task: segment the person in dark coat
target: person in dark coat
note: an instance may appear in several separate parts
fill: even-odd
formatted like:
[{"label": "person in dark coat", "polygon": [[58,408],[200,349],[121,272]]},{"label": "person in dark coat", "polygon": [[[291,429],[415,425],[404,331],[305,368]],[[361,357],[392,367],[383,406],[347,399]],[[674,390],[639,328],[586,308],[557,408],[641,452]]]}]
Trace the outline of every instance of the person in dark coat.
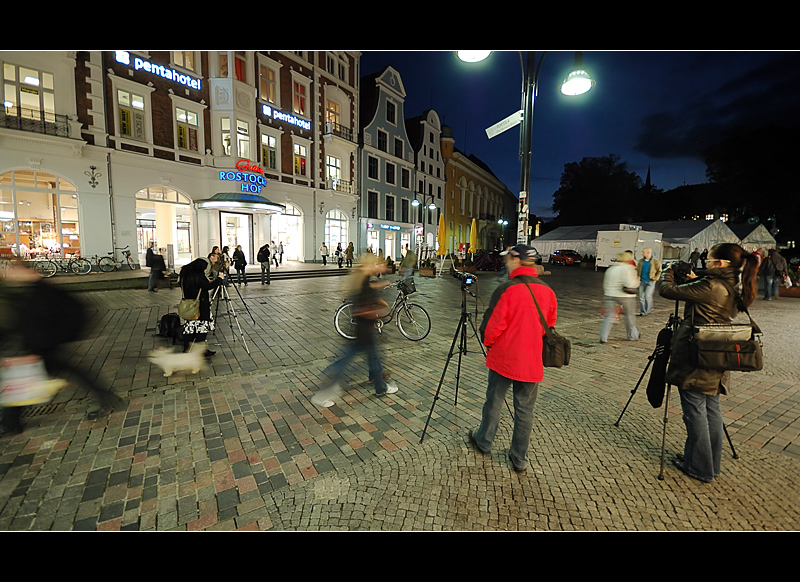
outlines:
[{"label": "person in dark coat", "polygon": [[[99,383],[95,376],[76,363],[72,357],[65,356],[60,349],[63,345],[83,338],[87,316],[85,305],[76,296],[45,280],[32,270],[20,264],[12,267],[0,292],[0,323],[4,347],[14,346],[20,355],[37,355],[41,358],[49,375],[73,379],[89,391],[96,403],[88,410],[87,417],[92,420],[107,415],[120,400],[110,388]],[[24,407],[15,406],[3,409],[1,431],[16,433],[22,432],[23,427],[21,419]]]},{"label": "person in dark coat", "polygon": [[[206,342],[207,334],[215,329],[215,325],[211,311],[211,301],[209,292],[224,284],[226,273],[221,270],[218,276],[212,278],[210,261],[204,258],[199,258],[183,267],[179,274],[179,282],[185,299],[193,299],[199,296],[200,301],[199,316],[197,320],[186,320],[183,327],[184,339],[184,352],[188,352],[194,342]],[[216,353],[206,348],[205,354],[208,358]]]},{"label": "person in dark coat", "polygon": [[693,325],[728,323],[739,313],[751,305],[757,294],[756,274],[758,259],[733,242],[715,245],[709,252],[707,263],[708,268],[700,278],[692,272],[688,275],[689,282],[677,284],[672,266],[664,271],[657,288],[662,297],[686,302],[683,320],[674,335],[671,346],[671,356],[666,375],[667,383],[678,387],[687,435],[683,453],[675,461],[675,465],[688,476],[709,483],[720,474],[724,428],[720,406],[720,394],[727,394],[730,384],[730,373],[696,368],[690,361],[689,352]]},{"label": "person in dark coat", "polygon": [[758,273],[759,275],[764,277],[764,300],[771,300],[779,295],[779,289],[782,279],[787,275],[787,265],[785,260],[775,248],[768,250],[767,256],[762,261]]},{"label": "person in dark coat", "polygon": [[247,262],[244,254],[241,245],[237,245],[232,257],[234,266],[237,272],[237,282],[240,286],[243,282],[246,287],[247,283],[245,269]]}]

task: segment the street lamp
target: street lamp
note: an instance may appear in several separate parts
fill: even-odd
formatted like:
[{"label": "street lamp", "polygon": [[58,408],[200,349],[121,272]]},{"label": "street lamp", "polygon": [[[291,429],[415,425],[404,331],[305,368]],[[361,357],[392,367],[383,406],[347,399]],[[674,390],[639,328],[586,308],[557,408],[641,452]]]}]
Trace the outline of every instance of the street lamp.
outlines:
[{"label": "street lamp", "polygon": [[508,222],[508,221],[502,218],[498,220],[498,224],[501,225],[501,252],[505,247],[504,230]]},{"label": "street lamp", "polygon": [[[529,243],[528,230],[530,189],[530,173],[533,109],[538,86],[539,69],[547,51],[542,52],[541,56],[536,63],[536,52],[519,52],[523,78],[522,87],[522,104],[519,121],[520,125],[520,148],[521,170],[517,243]],[[582,52],[575,52],[575,68],[563,82],[561,90],[563,94],[572,96],[582,94],[590,90],[595,83],[581,65]],[[477,62],[488,57],[491,51],[456,51],[458,58],[466,62]],[[502,131],[514,126],[510,124],[497,131]]]},{"label": "street lamp", "polygon": [[[434,194],[426,194],[424,192],[415,193],[415,197],[411,203],[413,207],[418,208],[421,204],[426,206],[428,210],[425,216],[429,216],[429,212],[436,210],[437,206],[434,202]],[[417,254],[418,261],[422,262],[422,246],[427,243],[425,235],[426,226],[425,217],[423,217],[422,224],[422,237],[423,245],[418,245]],[[417,196],[422,196],[422,201],[421,203]],[[426,203],[430,197],[430,204]]]}]

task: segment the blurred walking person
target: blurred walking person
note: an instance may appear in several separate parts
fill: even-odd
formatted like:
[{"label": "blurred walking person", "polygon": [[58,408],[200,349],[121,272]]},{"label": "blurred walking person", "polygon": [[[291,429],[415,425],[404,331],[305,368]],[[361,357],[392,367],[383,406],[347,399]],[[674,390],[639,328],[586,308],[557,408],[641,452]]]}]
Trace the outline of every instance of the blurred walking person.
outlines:
[{"label": "blurred walking person", "polygon": [[616,262],[607,268],[604,278],[604,309],[605,315],[600,332],[600,343],[606,344],[613,324],[615,315],[618,307],[622,308],[621,315],[625,324],[627,339],[632,341],[639,339],[639,333],[635,324],[635,297],[638,292],[639,282],[636,275],[636,268],[632,265],[633,255],[629,250],[619,254]]}]

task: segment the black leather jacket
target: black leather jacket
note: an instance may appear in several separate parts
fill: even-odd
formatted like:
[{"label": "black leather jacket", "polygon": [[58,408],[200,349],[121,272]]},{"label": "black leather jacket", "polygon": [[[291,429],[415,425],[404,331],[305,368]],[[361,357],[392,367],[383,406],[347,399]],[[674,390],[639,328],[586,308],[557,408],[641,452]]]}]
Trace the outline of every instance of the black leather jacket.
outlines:
[{"label": "black leather jacket", "polygon": [[692,320],[695,324],[710,323],[730,323],[739,311],[738,301],[732,291],[738,288],[740,275],[738,269],[727,267],[706,270],[703,276],[681,285],[675,285],[672,269],[665,269],[658,284],[658,291],[662,297],[686,302],[683,320],[673,336],[669,366],[666,377],[667,382],[682,389],[697,391],[710,395],[728,394],[730,373],[695,368],[691,363],[689,357],[689,340],[691,336]]}]

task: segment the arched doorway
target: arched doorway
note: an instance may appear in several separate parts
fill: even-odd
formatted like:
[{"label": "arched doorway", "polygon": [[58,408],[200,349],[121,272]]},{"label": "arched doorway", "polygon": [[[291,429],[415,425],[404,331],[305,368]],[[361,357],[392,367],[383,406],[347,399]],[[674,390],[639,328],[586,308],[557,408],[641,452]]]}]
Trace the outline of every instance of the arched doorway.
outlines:
[{"label": "arched doorway", "polygon": [[5,258],[15,257],[32,258],[39,256],[57,256],[66,257],[80,254],[80,231],[77,188],[71,182],[49,173],[36,170],[16,170],[0,175],[0,254]]},{"label": "arched doorway", "polygon": [[331,250],[331,253],[336,249],[338,244],[341,243],[342,249],[346,249],[349,242],[348,224],[349,224],[347,216],[344,212],[338,209],[335,209],[328,212],[326,216],[324,241]]},{"label": "arched doorway", "polygon": [[157,249],[172,249],[172,256],[165,255],[165,259],[176,265],[183,265],[192,261],[191,229],[191,200],[183,194],[173,189],[162,186],[152,186],[144,188],[136,193],[136,209],[137,243],[142,265],[144,255],[150,243],[154,242]]},{"label": "arched doorway", "polygon": [[271,215],[271,221],[270,225],[271,233],[271,239],[276,245],[283,244],[284,252],[283,260],[302,261],[304,256],[303,241],[303,216],[300,208],[290,203],[286,203],[284,213]]}]

